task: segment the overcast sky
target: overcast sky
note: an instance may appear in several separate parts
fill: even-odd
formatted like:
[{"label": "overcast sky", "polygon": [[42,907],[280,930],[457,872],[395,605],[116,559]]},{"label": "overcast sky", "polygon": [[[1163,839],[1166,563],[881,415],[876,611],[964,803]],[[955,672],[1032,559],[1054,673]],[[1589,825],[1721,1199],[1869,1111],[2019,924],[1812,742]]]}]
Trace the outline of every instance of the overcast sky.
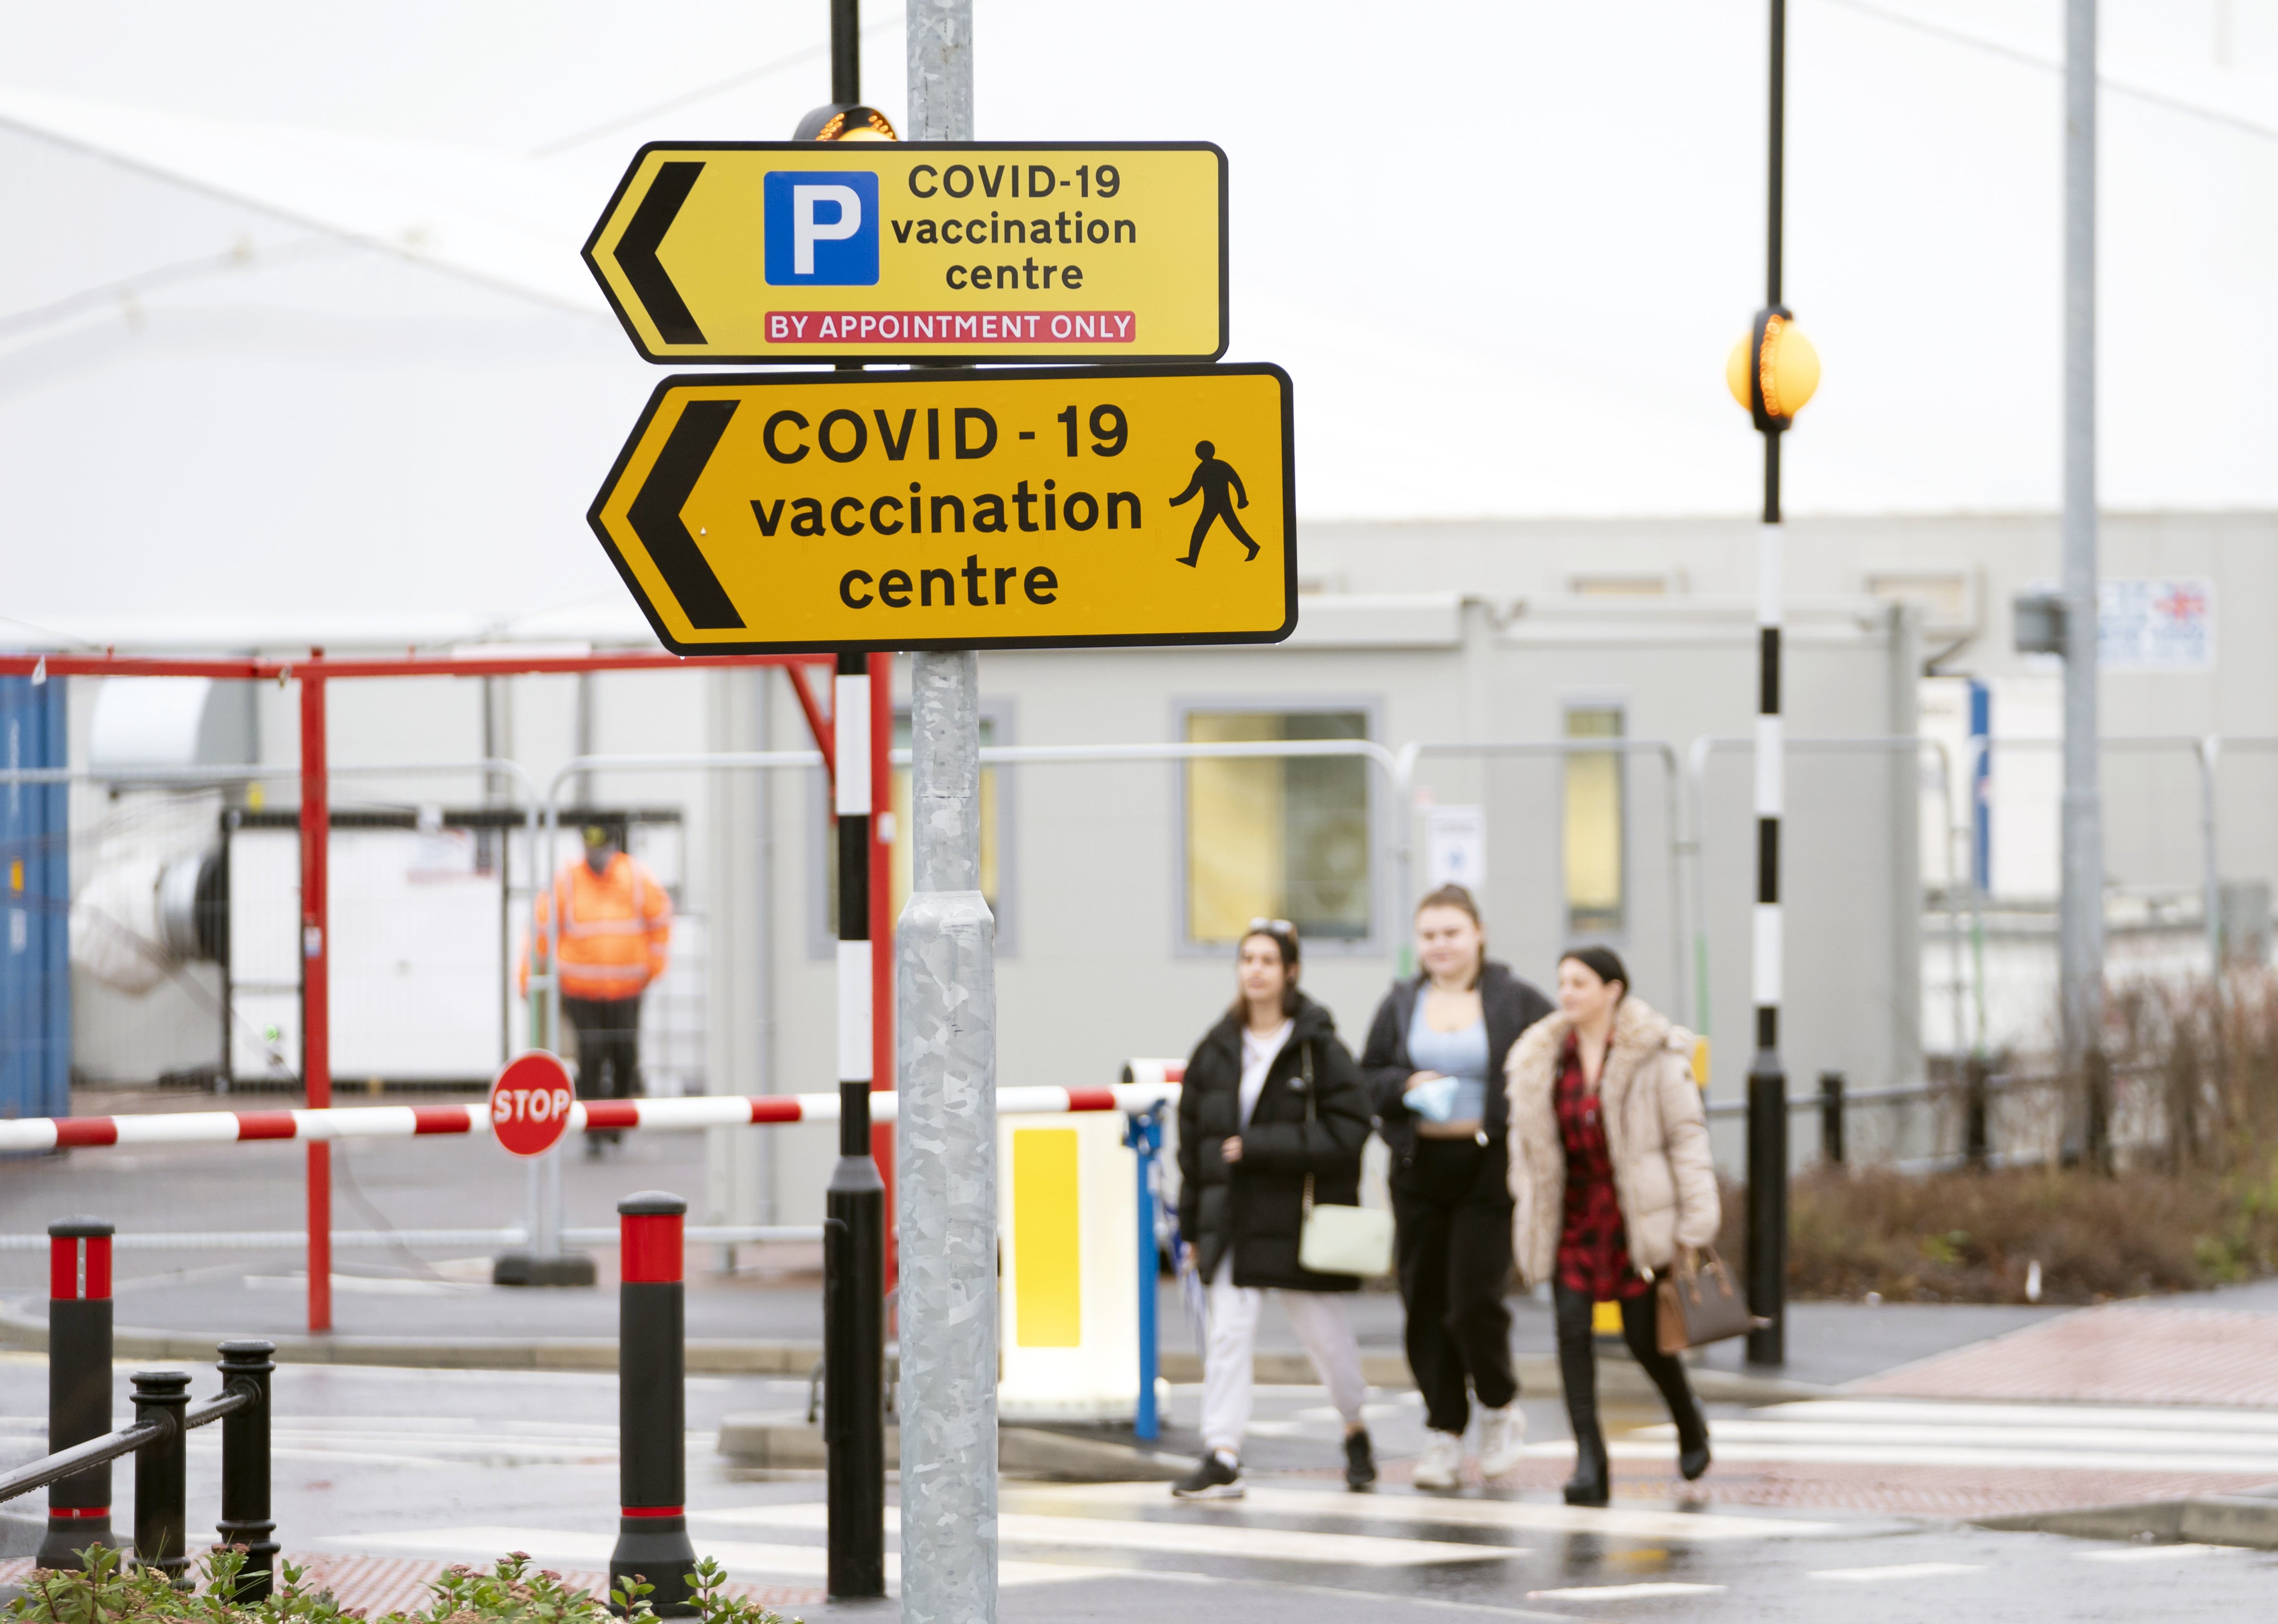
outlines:
[{"label": "overcast sky", "polygon": [[[415,573],[462,562],[501,614],[592,595],[615,584],[560,557],[641,401],[658,379],[603,313],[575,252],[641,140],[780,137],[827,92],[825,0],[202,4],[0,3],[0,189],[18,223],[0,279],[0,466],[21,546],[73,527],[81,560],[142,555],[160,530],[267,579],[313,543],[398,549]],[[1432,7],[1268,0],[977,0],[978,134],[984,139],[1211,139],[1231,155],[1234,357],[1280,361],[1297,381],[1301,512],[1309,517],[1745,514],[1757,499],[1759,443],[1723,386],[1724,358],[1763,295],[1763,0],[1464,1]],[[1826,381],[1787,445],[1793,512],[2047,511],[2058,494],[2060,0],[1791,0],[1787,301],[1822,353]],[[2278,0],[2105,0],[2100,413],[2106,505],[2129,509],[2277,507]],[[904,111],[899,7],[871,0],[865,93],[898,119]],[[46,559],[19,600],[60,616],[89,587],[88,564]]]}]

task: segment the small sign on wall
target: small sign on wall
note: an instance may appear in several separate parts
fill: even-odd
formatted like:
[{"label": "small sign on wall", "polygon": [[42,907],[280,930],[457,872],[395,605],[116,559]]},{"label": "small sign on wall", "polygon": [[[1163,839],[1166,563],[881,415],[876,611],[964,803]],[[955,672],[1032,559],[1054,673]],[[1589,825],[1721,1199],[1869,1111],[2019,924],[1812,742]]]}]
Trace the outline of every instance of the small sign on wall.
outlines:
[{"label": "small sign on wall", "polygon": [[2205,671],[2214,668],[2213,581],[2203,578],[2105,579],[2099,583],[2099,668],[2108,670],[2160,671]]},{"label": "small sign on wall", "polygon": [[1484,808],[1477,806],[1435,806],[1426,809],[1426,890],[1449,884],[1460,885],[1476,892],[1485,885],[1486,824]]}]

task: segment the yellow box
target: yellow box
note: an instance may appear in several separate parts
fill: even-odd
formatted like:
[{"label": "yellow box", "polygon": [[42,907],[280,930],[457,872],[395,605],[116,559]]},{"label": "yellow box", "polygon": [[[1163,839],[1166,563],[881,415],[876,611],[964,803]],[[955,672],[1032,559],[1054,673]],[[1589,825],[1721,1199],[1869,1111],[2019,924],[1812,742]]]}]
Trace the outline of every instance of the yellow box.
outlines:
[{"label": "yellow box", "polygon": [[1012,1135],[1015,1267],[1017,1273],[1015,1343],[1021,1347],[1075,1347],[1082,1344],[1081,1219],[1078,1135],[1074,1129],[1016,1129]]}]

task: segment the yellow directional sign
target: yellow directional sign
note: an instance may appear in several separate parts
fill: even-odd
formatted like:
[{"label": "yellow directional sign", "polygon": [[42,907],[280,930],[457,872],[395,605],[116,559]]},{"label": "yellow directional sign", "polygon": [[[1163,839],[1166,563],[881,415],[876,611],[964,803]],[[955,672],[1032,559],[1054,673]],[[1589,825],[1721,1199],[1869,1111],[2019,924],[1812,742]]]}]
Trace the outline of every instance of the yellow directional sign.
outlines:
[{"label": "yellow directional sign", "polygon": [[585,248],[585,257],[638,350],[652,361],[765,362],[810,359],[1215,359],[1227,344],[1227,157],[1209,144],[812,143],[652,144],[641,149]]},{"label": "yellow directional sign", "polygon": [[656,390],[588,517],[665,646],[681,654],[1280,641],[1295,628],[1296,608],[1290,379],[1277,366],[1249,364],[672,378]]}]

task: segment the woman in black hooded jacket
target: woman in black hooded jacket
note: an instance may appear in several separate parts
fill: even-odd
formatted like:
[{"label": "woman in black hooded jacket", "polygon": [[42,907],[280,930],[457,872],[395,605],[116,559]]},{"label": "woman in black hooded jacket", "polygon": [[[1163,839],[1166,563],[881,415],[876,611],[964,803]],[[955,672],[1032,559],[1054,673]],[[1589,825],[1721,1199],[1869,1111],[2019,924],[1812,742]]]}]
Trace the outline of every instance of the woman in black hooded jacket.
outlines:
[{"label": "woman in black hooded jacket", "polygon": [[1486,1413],[1479,1451],[1483,1475],[1491,1478],[1515,1468],[1524,1456],[1525,1423],[1509,1349],[1510,1317],[1502,1298],[1512,1269],[1513,1206],[1508,1185],[1504,1061],[1522,1031],[1553,1011],[1541,992],[1487,956],[1478,907],[1466,889],[1450,884],[1425,897],[1415,913],[1421,973],[1395,984],[1377,1011],[1360,1065],[1390,1157],[1388,1184],[1395,1213],[1396,1267],[1405,1314],[1405,1350],[1426,1409],[1427,1443],[1412,1480],[1420,1487],[1449,1490],[1459,1482],[1472,1397]]},{"label": "woman in black hooded jacket", "polygon": [[1360,1407],[1365,1390],[1355,1337],[1338,1294],[1357,1289],[1357,1277],[1309,1272],[1299,1259],[1308,1182],[1315,1205],[1357,1206],[1361,1154],[1372,1125],[1368,1098],[1328,1011],[1296,991],[1301,950],[1287,921],[1255,921],[1239,946],[1240,998],[1198,1045],[1186,1069],[1179,1108],[1180,1222],[1188,1251],[1181,1264],[1196,1268],[1208,1287],[1208,1333],[1202,1420],[1205,1454],[1196,1472],[1173,1487],[1183,1498],[1232,1498],[1242,1494],[1238,1455],[1250,1413],[1256,1325],[1266,1289],[1274,1290],[1344,1421],[1347,1481],[1356,1490],[1373,1481],[1376,1473]]}]

